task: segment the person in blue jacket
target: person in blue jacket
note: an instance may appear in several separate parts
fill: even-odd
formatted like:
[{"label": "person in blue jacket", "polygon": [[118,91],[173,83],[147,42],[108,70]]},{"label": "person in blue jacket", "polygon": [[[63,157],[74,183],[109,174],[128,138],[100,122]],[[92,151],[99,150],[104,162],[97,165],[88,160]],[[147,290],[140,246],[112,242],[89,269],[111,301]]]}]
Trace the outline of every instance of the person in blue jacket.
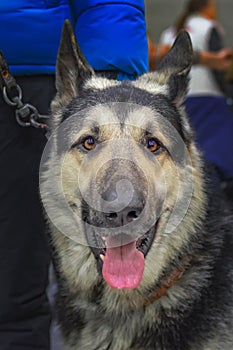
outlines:
[{"label": "person in blue jacket", "polygon": [[[68,18],[73,25],[82,49],[95,69],[104,72],[110,70],[117,73],[119,79],[133,79],[148,70],[148,59],[144,5],[144,0],[116,0],[112,1],[100,0],[77,1],[59,0],[19,0],[15,1],[1,0],[0,5],[0,49],[6,58],[11,72],[22,90],[22,100],[33,105],[42,114],[48,114],[50,102],[55,93],[54,77],[57,54],[63,22]],[[40,159],[46,142],[45,131],[29,127],[22,127],[16,121],[14,108],[6,103],[1,94],[0,99],[0,255],[0,350],[48,350],[50,346],[49,332],[50,322],[50,309],[46,294],[50,256],[44,233],[44,221],[39,196],[39,169]]]},{"label": "person in blue jacket", "polygon": [[[18,84],[22,90],[22,100],[36,107],[40,114],[48,114],[50,103],[55,93],[54,77],[57,54],[63,22],[69,18],[74,28],[82,51],[93,68],[101,74],[119,79],[133,79],[148,70],[148,54],[145,17],[143,0],[21,0],[14,1],[0,0],[0,47]],[[50,309],[46,294],[50,256],[44,233],[44,221],[39,196],[39,163],[46,141],[45,132],[31,127],[23,127],[16,122],[15,109],[0,95],[0,253],[0,350],[49,350]],[[223,55],[217,63],[226,65],[229,59]]]}]

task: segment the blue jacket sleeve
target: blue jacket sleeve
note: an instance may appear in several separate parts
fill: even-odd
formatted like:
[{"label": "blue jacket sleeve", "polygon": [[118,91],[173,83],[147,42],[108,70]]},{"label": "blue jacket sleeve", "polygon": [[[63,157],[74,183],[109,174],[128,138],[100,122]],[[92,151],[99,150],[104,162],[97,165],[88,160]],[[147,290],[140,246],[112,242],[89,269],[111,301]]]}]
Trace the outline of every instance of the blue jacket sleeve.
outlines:
[{"label": "blue jacket sleeve", "polygon": [[90,64],[96,70],[115,70],[119,71],[118,79],[134,79],[148,70],[148,50],[146,34],[146,26],[144,6],[144,0],[87,0],[77,1],[73,0],[72,4],[75,17],[75,30],[77,39],[82,51]]},{"label": "blue jacket sleeve", "polygon": [[55,70],[56,60],[60,39],[63,24],[65,19],[73,20],[71,12],[69,0],[17,0],[12,1],[6,0],[0,0],[0,49],[4,53],[13,75],[26,75],[49,74],[54,74]]}]

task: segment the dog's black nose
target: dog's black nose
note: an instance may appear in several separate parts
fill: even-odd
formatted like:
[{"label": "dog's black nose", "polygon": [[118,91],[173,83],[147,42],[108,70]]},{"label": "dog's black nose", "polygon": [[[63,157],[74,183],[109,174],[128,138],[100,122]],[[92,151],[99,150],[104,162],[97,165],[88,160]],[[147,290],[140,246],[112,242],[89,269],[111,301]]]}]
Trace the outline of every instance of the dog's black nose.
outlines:
[{"label": "dog's black nose", "polygon": [[144,203],[142,194],[138,191],[134,191],[132,197],[124,196],[118,198],[116,191],[112,189],[110,189],[104,193],[104,199],[109,202],[108,208],[108,212],[104,213],[105,220],[108,226],[114,227],[118,227],[126,225],[135,220],[139,217],[144,207]]},{"label": "dog's black nose", "polygon": [[108,223],[112,224],[117,227],[126,225],[134,220],[136,220],[139,216],[142,211],[142,208],[139,208],[127,207],[122,210],[123,211],[106,213],[105,216]]}]

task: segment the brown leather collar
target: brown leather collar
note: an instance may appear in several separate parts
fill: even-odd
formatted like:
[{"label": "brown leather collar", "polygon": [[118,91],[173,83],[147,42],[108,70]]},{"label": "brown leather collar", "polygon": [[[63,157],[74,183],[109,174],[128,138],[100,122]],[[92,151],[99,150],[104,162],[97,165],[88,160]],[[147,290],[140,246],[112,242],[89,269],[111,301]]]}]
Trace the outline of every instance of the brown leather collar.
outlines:
[{"label": "brown leather collar", "polygon": [[166,295],[167,291],[179,281],[190,264],[191,256],[187,255],[183,261],[181,265],[179,265],[176,269],[172,270],[170,274],[164,278],[164,281],[160,284],[162,285],[150,293],[146,299],[144,300],[143,305],[145,306],[157,300]]}]

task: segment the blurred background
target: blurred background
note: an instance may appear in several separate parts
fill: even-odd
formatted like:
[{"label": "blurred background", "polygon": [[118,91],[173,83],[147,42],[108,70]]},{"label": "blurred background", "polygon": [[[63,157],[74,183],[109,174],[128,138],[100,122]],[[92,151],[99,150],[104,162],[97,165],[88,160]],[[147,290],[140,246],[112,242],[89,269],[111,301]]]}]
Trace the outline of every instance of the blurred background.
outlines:
[{"label": "blurred background", "polygon": [[[161,32],[166,28],[173,24],[175,20],[180,13],[186,1],[187,0],[145,0],[146,10],[147,24],[147,28],[151,38],[154,42],[158,42]],[[233,0],[216,0],[217,5],[218,9],[218,18],[225,30],[226,38],[225,42],[226,46],[233,47]]]}]

